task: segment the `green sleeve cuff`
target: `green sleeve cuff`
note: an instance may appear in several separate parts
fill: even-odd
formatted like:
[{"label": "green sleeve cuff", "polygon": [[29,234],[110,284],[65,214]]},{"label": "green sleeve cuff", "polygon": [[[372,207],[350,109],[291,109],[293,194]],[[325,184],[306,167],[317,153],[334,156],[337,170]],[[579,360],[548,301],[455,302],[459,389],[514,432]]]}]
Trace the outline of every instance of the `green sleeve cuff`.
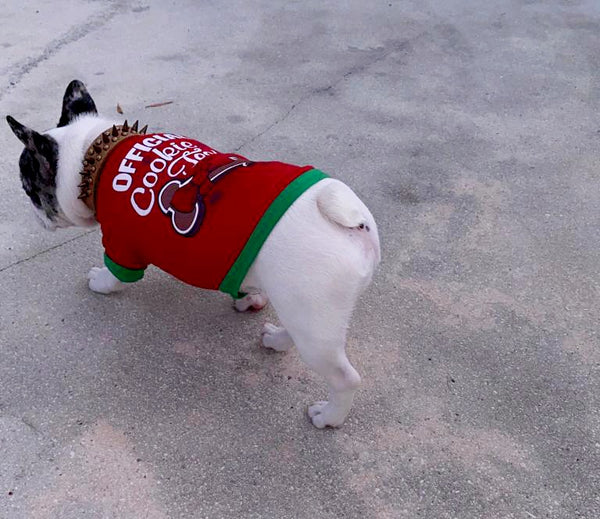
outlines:
[{"label": "green sleeve cuff", "polygon": [[130,269],[119,265],[109,258],[105,252],[104,257],[104,262],[106,266],[113,275],[119,280],[126,283],[133,282],[140,280],[144,276],[145,268],[139,269]]}]

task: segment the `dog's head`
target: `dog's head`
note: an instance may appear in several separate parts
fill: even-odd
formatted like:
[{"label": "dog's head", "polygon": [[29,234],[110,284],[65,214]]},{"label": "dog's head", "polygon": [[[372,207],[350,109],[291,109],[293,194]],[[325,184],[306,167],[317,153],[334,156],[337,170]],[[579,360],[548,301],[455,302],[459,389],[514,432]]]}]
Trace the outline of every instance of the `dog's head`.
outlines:
[{"label": "dog's head", "polygon": [[[25,147],[21,154],[19,161],[20,175],[23,188],[31,201],[38,219],[45,228],[51,230],[72,224],[61,209],[57,195],[57,175],[60,149],[56,137],[59,132],[55,129],[40,133],[23,125],[10,116],[7,116],[7,121],[13,132]],[[61,115],[58,123],[57,128],[65,127],[83,115],[88,114],[97,114],[97,109],[93,100],[82,82],[74,80],[68,86],[64,95]]]}]

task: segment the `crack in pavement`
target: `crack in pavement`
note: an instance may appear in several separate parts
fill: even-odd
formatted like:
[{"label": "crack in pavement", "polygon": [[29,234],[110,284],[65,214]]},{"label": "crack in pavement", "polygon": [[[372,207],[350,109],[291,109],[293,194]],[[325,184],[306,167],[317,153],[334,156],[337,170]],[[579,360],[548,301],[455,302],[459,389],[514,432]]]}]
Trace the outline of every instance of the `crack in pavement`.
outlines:
[{"label": "crack in pavement", "polygon": [[355,65],[337,79],[327,86],[323,87],[313,88],[294,103],[291,106],[284,115],[275,121],[266,128],[237,147],[233,152],[237,152],[249,144],[255,141],[268,132],[274,127],[287,119],[294,109],[311,97],[332,90],[339,84],[351,76],[363,72],[373,65],[383,60],[393,53],[407,49],[411,41],[418,38],[423,34],[420,34],[413,38],[396,42],[387,48],[378,49],[378,53],[372,58],[360,64]]},{"label": "crack in pavement", "polygon": [[27,262],[49,252],[59,248],[67,244],[77,240],[97,231],[97,227],[88,231],[82,233],[72,238],[60,243],[38,252],[28,257],[20,259],[1,268],[0,269],[0,273],[20,264]]},{"label": "crack in pavement", "polygon": [[65,36],[51,41],[38,56],[28,58],[18,63],[9,66],[0,72],[0,76],[8,78],[8,85],[0,91],[0,101],[16,86],[20,83],[23,78],[42,63],[52,57],[64,47],[69,44],[77,41],[94,31],[104,26],[117,15],[124,12],[129,8],[130,2],[112,1],[109,8],[103,12],[90,16],[86,22],[79,26],[69,31]]}]

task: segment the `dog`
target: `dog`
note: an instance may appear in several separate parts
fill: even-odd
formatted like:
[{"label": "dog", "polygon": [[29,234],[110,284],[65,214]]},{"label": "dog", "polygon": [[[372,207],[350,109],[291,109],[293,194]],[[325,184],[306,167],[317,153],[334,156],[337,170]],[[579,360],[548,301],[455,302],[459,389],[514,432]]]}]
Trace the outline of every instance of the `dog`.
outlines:
[{"label": "dog", "polygon": [[[380,243],[376,224],[370,211],[348,186],[309,166],[303,168],[277,162],[257,163],[235,154],[223,154],[198,141],[170,133],[145,134],[147,130],[99,117],[96,105],[83,83],[74,79],[65,91],[58,127],[40,134],[7,116],[9,126],[24,146],[19,163],[21,183],[42,226],[49,230],[71,226],[92,227],[100,223],[105,251],[105,267],[93,267],[88,274],[90,290],[104,294],[114,292],[141,278],[145,267],[152,263],[190,284],[231,293],[237,311],[262,308],[270,301],[282,325],[264,324],[261,344],[282,353],[295,345],[305,363],[326,379],[329,393],[327,401],[318,401],[308,407],[308,416],[317,428],[341,426],[348,414],[361,379],[345,354],[346,334],[357,298],[369,284],[380,259]],[[193,245],[205,234],[207,244]]]}]

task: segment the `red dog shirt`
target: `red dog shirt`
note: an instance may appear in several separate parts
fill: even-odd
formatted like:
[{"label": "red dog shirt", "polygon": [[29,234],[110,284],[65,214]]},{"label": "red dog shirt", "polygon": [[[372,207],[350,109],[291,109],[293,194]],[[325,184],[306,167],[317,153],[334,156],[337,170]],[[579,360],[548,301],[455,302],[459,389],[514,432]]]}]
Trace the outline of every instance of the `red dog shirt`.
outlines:
[{"label": "red dog shirt", "polygon": [[117,144],[107,157],[97,182],[95,195],[97,218],[102,228],[106,267],[121,281],[132,282],[142,278],[146,267],[152,264],[189,284],[199,287],[219,290],[240,298],[239,288],[248,270],[269,234],[283,214],[300,195],[327,175],[309,166],[302,167],[276,162],[252,162],[236,154],[223,154],[195,140],[171,134],[161,133],[148,135],[134,135]]}]

